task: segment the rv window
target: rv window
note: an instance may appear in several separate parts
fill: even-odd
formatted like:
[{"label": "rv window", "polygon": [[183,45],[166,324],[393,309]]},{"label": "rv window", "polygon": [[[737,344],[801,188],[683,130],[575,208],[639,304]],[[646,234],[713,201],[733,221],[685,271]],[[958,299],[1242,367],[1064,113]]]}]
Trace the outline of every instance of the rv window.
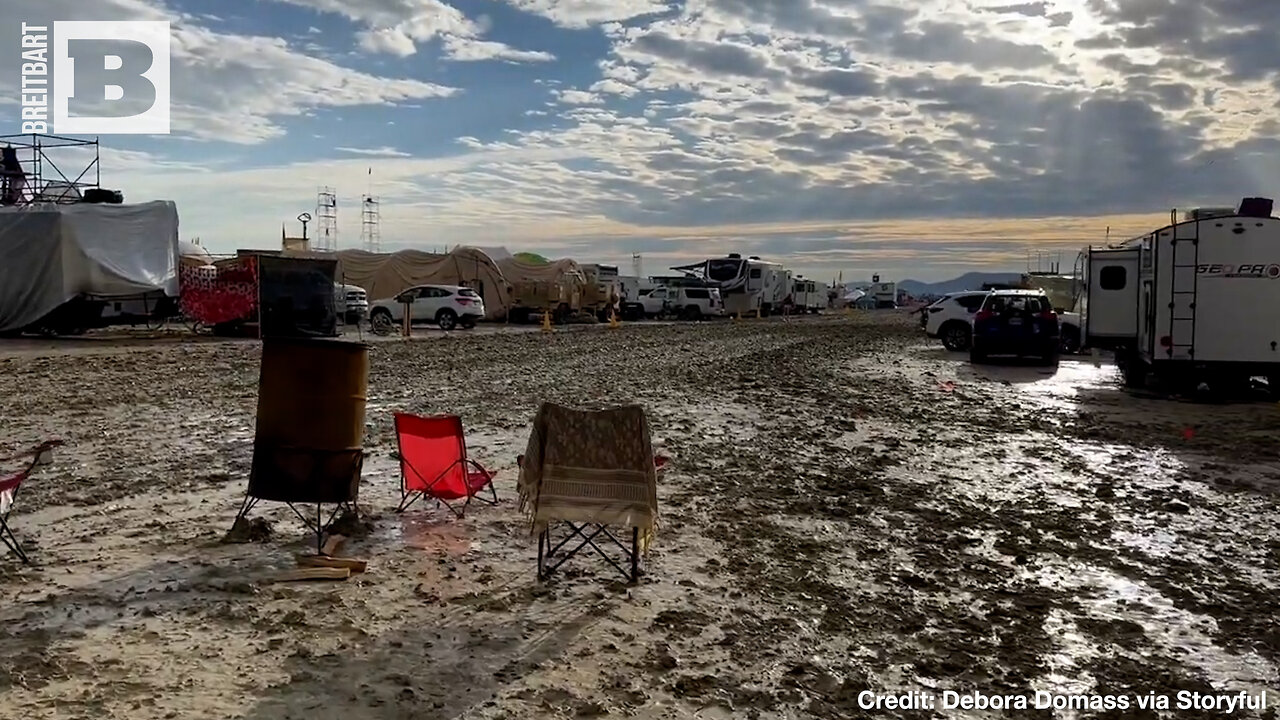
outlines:
[{"label": "rv window", "polygon": [[752,268],[749,273],[749,277],[752,279],[759,279],[761,276],[761,268]]},{"label": "rv window", "polygon": [[1114,265],[1103,267],[1099,273],[1099,283],[1102,290],[1119,290],[1124,289],[1126,282],[1126,267],[1118,265]]}]

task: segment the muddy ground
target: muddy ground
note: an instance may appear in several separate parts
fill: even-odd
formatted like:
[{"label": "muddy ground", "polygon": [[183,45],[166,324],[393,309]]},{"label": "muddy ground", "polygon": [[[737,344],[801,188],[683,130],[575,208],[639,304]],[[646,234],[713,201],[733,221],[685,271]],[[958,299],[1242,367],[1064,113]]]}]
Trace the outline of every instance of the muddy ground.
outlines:
[{"label": "muddy ground", "polygon": [[[1280,704],[1280,502],[1280,409],[1273,403],[1206,405],[1126,395],[1109,363],[1067,358],[1055,369],[1016,365],[974,367],[923,338],[905,315],[874,313],[851,317],[561,329],[552,335],[426,331],[414,339],[373,342],[362,504],[374,526],[371,536],[349,542],[344,554],[369,559],[368,572],[341,583],[272,583],[312,541],[286,507],[264,503],[256,511],[275,531],[266,543],[223,544],[246,487],[257,393],[258,346],[252,341],[161,342],[81,340],[0,347],[0,454],[54,435],[68,440],[65,450],[23,490],[11,522],[37,564],[0,556],[0,716],[19,718],[206,718],[863,717],[998,716],[998,711],[861,709],[859,692],[977,691],[985,694],[1259,692]],[[640,585],[629,588],[600,560],[581,556],[546,585],[535,581],[535,544],[515,507],[515,455],[523,451],[529,421],[543,399],[579,404],[639,402],[648,409],[657,446],[674,461],[660,488],[662,524]],[[499,507],[473,506],[461,522],[432,506],[398,514],[391,411],[462,414],[473,455],[498,471]],[[1074,716],[1157,717],[1131,709]],[[1163,716],[1222,717],[1222,713],[1174,711]]]}]

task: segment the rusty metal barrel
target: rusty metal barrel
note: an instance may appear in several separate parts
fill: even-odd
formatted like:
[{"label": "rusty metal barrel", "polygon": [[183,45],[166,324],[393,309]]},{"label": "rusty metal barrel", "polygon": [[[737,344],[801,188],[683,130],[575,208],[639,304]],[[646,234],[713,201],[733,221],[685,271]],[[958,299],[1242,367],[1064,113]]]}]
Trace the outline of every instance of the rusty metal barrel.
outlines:
[{"label": "rusty metal barrel", "polygon": [[363,458],[363,443],[369,367],[368,344],[317,338],[271,338],[263,341],[254,447],[248,494],[259,499],[292,503],[346,503],[356,501]]}]

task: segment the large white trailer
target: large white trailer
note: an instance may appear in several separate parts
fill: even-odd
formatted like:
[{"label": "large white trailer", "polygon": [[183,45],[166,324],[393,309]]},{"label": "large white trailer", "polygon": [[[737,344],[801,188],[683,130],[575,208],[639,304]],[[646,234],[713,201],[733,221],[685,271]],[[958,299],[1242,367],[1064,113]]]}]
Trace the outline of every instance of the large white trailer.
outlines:
[{"label": "large white trailer", "polygon": [[817,313],[827,308],[828,302],[828,287],[825,283],[809,280],[798,276],[791,282],[793,300],[797,312]]},{"label": "large white trailer", "polygon": [[723,258],[714,258],[687,266],[673,267],[673,270],[695,274],[705,280],[708,285],[719,288],[726,314],[730,315],[741,314],[745,316],[759,311],[763,317],[773,312],[779,312],[786,297],[791,291],[791,272],[783,268],[781,264],[762,260],[755,256],[744,258],[739,254],[732,253]]},{"label": "large white trailer", "polygon": [[872,276],[872,282],[867,292],[874,298],[874,304],[876,308],[881,309],[889,308],[890,309],[897,307],[898,294],[897,291],[897,286],[895,282],[884,282],[880,280],[880,276],[877,274]]},{"label": "large white trailer", "polygon": [[1206,208],[1189,211],[1180,222],[1175,211],[1168,225],[1110,248],[1086,248],[1083,264],[1085,292],[1081,309],[1087,346],[1113,350],[1128,385],[1142,385],[1150,375],[1179,388],[1194,387],[1203,382],[1216,390],[1246,384],[1252,376],[1269,377],[1273,388],[1280,387],[1280,219],[1273,217],[1270,198],[1245,198],[1238,208]]}]

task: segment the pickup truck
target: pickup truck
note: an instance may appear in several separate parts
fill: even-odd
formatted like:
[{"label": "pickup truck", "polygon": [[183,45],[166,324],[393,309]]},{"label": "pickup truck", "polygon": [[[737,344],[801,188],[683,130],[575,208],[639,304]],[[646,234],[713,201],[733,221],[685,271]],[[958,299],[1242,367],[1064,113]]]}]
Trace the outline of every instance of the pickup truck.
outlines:
[{"label": "pickup truck", "polygon": [[659,318],[667,315],[670,308],[670,302],[675,293],[668,287],[640,288],[635,296],[623,299],[620,304],[620,309],[623,319]]}]

